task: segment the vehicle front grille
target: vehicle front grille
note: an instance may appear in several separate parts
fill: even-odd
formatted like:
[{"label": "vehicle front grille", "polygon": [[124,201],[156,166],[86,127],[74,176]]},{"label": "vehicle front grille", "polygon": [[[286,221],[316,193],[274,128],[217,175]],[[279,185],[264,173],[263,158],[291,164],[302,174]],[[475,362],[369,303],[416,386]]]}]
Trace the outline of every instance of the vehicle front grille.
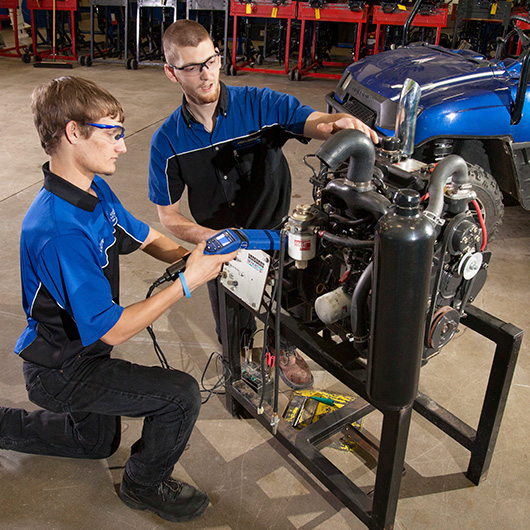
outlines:
[{"label": "vehicle front grille", "polygon": [[350,96],[349,95],[342,105],[347,111],[364,122],[365,123],[372,128],[373,128],[376,122],[377,115],[376,112],[369,108],[364,105],[357,100]]}]

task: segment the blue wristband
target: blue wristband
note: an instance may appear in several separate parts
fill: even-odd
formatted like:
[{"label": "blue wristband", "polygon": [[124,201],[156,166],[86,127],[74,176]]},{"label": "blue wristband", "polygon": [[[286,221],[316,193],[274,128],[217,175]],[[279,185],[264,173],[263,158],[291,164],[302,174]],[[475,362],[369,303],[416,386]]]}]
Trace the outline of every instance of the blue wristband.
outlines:
[{"label": "blue wristband", "polygon": [[191,294],[187,284],[183,273],[181,273],[183,272],[179,273],[179,277],[184,293],[187,298],[191,298]]}]

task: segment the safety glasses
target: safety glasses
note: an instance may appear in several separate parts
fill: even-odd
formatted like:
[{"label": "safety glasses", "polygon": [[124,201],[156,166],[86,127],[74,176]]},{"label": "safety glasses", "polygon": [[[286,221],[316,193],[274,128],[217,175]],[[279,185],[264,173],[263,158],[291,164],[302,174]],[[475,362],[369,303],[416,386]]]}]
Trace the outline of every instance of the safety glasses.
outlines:
[{"label": "safety glasses", "polygon": [[194,63],[179,67],[169,64],[167,65],[175,70],[176,70],[181,72],[187,76],[191,77],[200,75],[203,69],[206,68],[209,70],[216,70],[220,65],[220,54],[216,53],[207,59],[203,62],[199,63]]},{"label": "safety glasses", "polygon": [[[92,123],[86,123],[86,125],[109,131],[111,137],[117,142],[124,137],[125,133],[124,127],[117,125],[102,124]],[[113,132],[110,131],[113,130]]]}]

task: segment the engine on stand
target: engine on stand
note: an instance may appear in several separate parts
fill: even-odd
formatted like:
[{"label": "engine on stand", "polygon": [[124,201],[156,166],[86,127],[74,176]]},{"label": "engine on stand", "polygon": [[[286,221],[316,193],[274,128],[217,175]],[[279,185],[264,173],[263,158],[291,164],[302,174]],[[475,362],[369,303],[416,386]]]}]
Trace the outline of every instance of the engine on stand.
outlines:
[{"label": "engine on stand", "polygon": [[[313,168],[313,204],[297,205],[285,226],[288,236],[288,254],[293,261],[285,265],[284,307],[306,325],[320,330],[324,329],[352,342],[359,356],[366,356],[369,350],[374,248],[378,226],[383,217],[396,211],[398,198],[406,204],[398,207],[401,211],[415,210],[415,215],[425,217],[436,230],[428,300],[425,308],[426,322],[423,355],[424,362],[441,350],[455,334],[467,303],[472,302],[484,284],[490,253],[486,252],[487,234],[475,193],[469,180],[465,161],[454,154],[435,165],[428,165],[410,158],[413,143],[415,110],[419,99],[419,89],[413,81],[406,80],[398,114],[401,118],[396,136],[382,139],[380,146],[375,148],[369,138],[359,131],[343,130],[333,135],[315,154],[319,168]],[[395,262],[396,279],[403,273],[402,264]]]},{"label": "engine on stand", "polygon": [[[382,139],[377,148],[365,134],[355,130],[338,131],[316,151],[312,178],[313,203],[297,205],[281,230],[225,230],[207,241],[207,252],[226,252],[239,247],[237,258],[225,264],[219,283],[223,357],[231,373],[225,384],[227,409],[235,415],[250,413],[266,428],[366,525],[373,530],[393,528],[411,418],[413,409],[472,453],[466,477],[478,486],[488,470],[523,334],[521,330],[474,307],[471,303],[484,285],[490,253],[486,251],[487,235],[484,220],[469,177],[466,161],[453,154],[429,166],[412,158],[415,119],[419,97],[419,86],[406,79],[401,96],[395,137]],[[279,350],[282,336],[356,394],[359,398],[334,410],[298,431],[279,414],[279,365],[263,345],[260,370],[253,371],[251,383],[242,360],[237,309],[243,305],[274,331],[275,351]],[[497,344],[477,430],[472,427],[419,390],[420,367],[452,340],[460,324]],[[367,495],[319,450],[345,427],[368,452],[375,450],[377,462],[374,490]],[[355,422],[378,409],[382,419],[379,442],[352,427]],[[266,370],[265,361],[275,370],[272,380]],[[280,250],[271,258],[270,250]]]}]

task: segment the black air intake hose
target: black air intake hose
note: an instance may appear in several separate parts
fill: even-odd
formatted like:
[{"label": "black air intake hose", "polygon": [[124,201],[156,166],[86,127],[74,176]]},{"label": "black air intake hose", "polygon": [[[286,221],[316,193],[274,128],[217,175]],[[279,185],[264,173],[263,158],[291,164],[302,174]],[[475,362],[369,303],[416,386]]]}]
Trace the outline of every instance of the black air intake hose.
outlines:
[{"label": "black air intake hose", "polygon": [[355,239],[351,237],[340,235],[336,235],[326,231],[321,231],[319,234],[323,241],[327,241],[342,247],[353,248],[359,249],[360,248],[374,248],[374,241],[361,240]]},{"label": "black air intake hose", "polygon": [[373,143],[370,138],[360,131],[352,129],[343,129],[334,134],[320,146],[315,155],[328,167],[333,171],[337,169],[342,163],[350,159],[347,179],[356,183],[370,182],[372,178],[375,161],[375,149]]}]

